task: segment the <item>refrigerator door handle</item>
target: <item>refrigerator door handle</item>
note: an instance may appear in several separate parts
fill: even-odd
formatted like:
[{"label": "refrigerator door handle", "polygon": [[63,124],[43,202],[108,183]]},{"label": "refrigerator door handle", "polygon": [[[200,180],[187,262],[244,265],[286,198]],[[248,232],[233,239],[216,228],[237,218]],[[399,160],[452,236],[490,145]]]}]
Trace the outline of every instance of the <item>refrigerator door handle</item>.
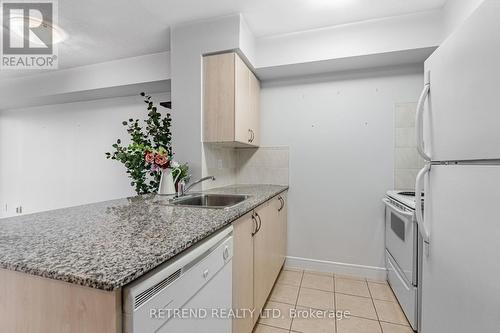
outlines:
[{"label": "refrigerator door handle", "polygon": [[422,186],[425,174],[429,173],[431,168],[431,164],[426,164],[424,168],[418,173],[416,180],[415,192],[416,216],[417,223],[419,231],[422,236],[424,243],[426,247],[426,255],[429,256],[428,249],[430,241],[430,232],[426,229],[423,214],[422,205],[421,200],[422,202],[422,194],[423,186]]},{"label": "refrigerator door handle", "polygon": [[429,74],[427,74],[426,79],[426,84],[425,84],[417,105],[416,116],[416,135],[417,149],[419,153],[425,161],[431,161],[431,157],[426,153],[424,149],[423,132],[423,115],[425,102],[430,93],[430,89]]}]

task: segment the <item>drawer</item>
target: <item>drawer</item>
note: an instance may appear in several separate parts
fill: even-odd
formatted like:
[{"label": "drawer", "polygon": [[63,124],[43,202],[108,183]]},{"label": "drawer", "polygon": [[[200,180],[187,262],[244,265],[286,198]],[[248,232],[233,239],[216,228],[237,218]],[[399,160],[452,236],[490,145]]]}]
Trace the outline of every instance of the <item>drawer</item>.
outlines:
[{"label": "drawer", "polygon": [[389,252],[386,251],[386,267],[388,271],[388,281],[402,308],[410,324],[414,330],[417,330],[418,294],[417,288],[410,283],[401,272],[401,271],[391,256]]}]

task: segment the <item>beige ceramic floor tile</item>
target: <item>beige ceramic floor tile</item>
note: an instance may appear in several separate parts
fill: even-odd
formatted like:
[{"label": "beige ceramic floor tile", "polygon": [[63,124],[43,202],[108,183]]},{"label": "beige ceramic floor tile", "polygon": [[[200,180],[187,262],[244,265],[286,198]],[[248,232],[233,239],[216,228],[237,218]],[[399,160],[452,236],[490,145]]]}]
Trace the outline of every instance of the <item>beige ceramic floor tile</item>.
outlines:
[{"label": "beige ceramic floor tile", "polygon": [[385,280],[371,279],[367,279],[367,282],[382,284],[387,284],[389,283]]},{"label": "beige ceramic floor tile", "polygon": [[358,296],[366,297],[370,297],[370,292],[369,294],[368,286],[366,281],[339,278],[335,277],[335,292],[340,293]]},{"label": "beige ceramic floor tile", "polygon": [[286,303],[294,305],[296,304],[297,296],[298,296],[299,288],[298,286],[294,286],[276,283],[274,287],[269,299],[276,302]]},{"label": "beige ceramic floor tile", "polygon": [[367,298],[349,295],[341,294],[335,294],[336,300],[336,309],[339,311],[349,311],[352,316],[362,317],[365,318],[377,320],[377,315],[371,298]]},{"label": "beige ceramic floor tile", "polygon": [[296,311],[296,317],[293,318],[291,331],[295,332],[308,333],[335,333],[335,317],[333,312],[333,317],[331,317],[328,311],[322,310],[309,309],[298,307]]},{"label": "beige ceramic floor tile", "polygon": [[333,276],[313,274],[305,272],[302,281],[302,287],[313,289],[316,289],[334,292],[334,281]]},{"label": "beige ceramic floor tile", "polygon": [[397,324],[408,325],[407,320],[401,308],[400,307],[399,303],[395,302],[391,302],[378,300],[374,300],[376,310],[380,321],[388,322]]},{"label": "beige ceramic floor tile", "polygon": [[276,328],[269,326],[258,324],[257,324],[253,332],[254,333],[288,333],[289,331],[287,330]]},{"label": "beige ceramic floor tile", "polygon": [[300,286],[303,274],[302,271],[294,271],[282,270],[277,281],[277,283],[285,284],[290,285],[296,286]]},{"label": "beige ceramic floor tile", "polygon": [[334,293],[325,291],[305,288],[301,288],[300,291],[298,300],[297,304],[303,307],[307,307],[324,310],[334,310]]},{"label": "beige ceramic floor tile", "polygon": [[372,297],[373,299],[389,301],[396,302],[396,299],[391,289],[388,284],[382,284],[378,283],[368,282],[368,286]]},{"label": "beige ceramic floor tile", "polygon": [[259,324],[264,324],[270,326],[281,328],[289,330],[291,326],[292,320],[290,310],[294,308],[294,305],[282,303],[275,302],[270,301],[266,305],[259,320]]},{"label": "beige ceramic floor tile", "polygon": [[298,268],[285,266],[282,270],[291,271],[303,272],[305,270]]},{"label": "beige ceramic floor tile", "polygon": [[383,333],[414,333],[414,332],[410,327],[406,326],[398,325],[389,323],[381,322]]},{"label": "beige ceramic floor tile", "polygon": [[330,276],[333,277],[333,273],[329,272],[325,272],[309,270],[305,270],[304,273],[306,273],[318,275]]},{"label": "beige ceramic floor tile", "polygon": [[335,278],[345,279],[356,280],[362,281],[366,281],[366,279],[362,277],[352,275],[344,274],[334,274],[335,276]]},{"label": "beige ceramic floor tile", "polygon": [[337,333],[380,333],[382,332],[378,321],[361,318],[353,317],[349,317],[351,318],[346,318],[341,320],[337,320]]}]

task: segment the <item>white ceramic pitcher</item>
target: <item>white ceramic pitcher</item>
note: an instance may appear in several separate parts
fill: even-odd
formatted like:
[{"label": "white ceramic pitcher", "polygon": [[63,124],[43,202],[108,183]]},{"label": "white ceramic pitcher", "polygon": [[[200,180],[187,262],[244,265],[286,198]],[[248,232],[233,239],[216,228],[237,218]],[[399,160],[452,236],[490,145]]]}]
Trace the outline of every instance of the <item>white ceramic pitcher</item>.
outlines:
[{"label": "white ceramic pitcher", "polygon": [[180,169],[178,168],[173,168],[175,169],[167,168],[162,170],[158,192],[159,195],[176,195],[177,191],[176,190],[175,185],[181,173],[179,171],[174,180],[173,173],[175,171]]}]

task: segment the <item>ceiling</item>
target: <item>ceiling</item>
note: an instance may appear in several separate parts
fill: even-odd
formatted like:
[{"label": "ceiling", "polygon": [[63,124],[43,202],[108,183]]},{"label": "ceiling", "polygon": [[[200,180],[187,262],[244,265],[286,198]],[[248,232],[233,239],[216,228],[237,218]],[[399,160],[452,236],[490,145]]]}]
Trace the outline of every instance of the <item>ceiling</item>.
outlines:
[{"label": "ceiling", "polygon": [[[59,45],[59,68],[67,68],[128,57],[169,50],[169,26],[177,23],[242,12],[250,28],[257,37],[298,31],[336,25],[441,8],[447,0],[146,0],[65,0],[58,2],[59,10],[59,25],[68,33],[69,38]],[[5,77],[5,72],[0,74]]]}]

